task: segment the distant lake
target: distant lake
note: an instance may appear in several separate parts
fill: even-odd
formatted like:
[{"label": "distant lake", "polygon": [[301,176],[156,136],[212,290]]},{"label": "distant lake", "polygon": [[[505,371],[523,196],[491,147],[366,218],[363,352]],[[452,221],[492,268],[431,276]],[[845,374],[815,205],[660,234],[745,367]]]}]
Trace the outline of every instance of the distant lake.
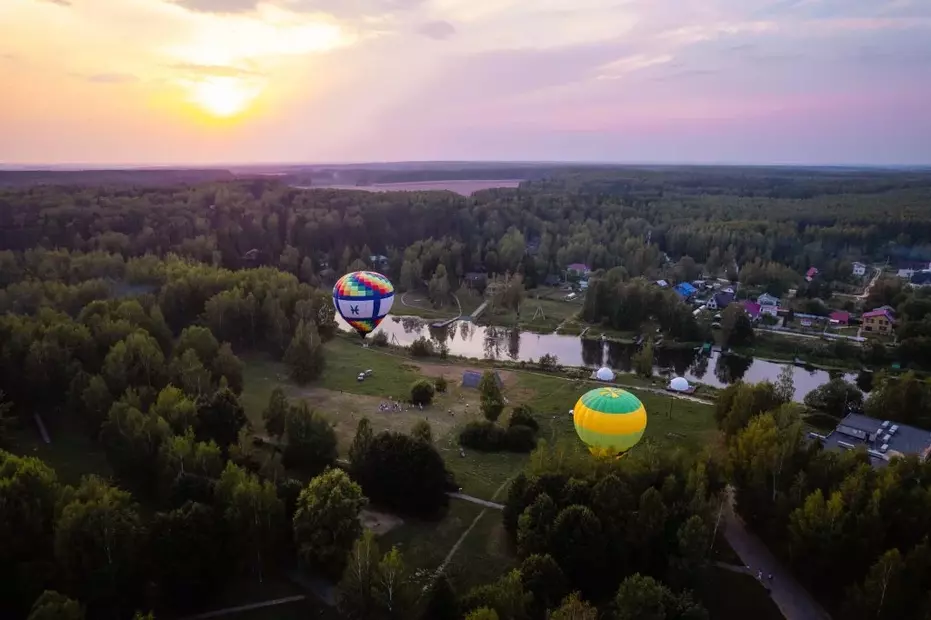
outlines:
[{"label": "distant lake", "polygon": [[406,191],[451,191],[465,196],[469,196],[476,191],[494,188],[517,188],[522,181],[518,180],[448,180],[446,181],[404,182],[394,183],[378,183],[362,186],[349,185],[305,186],[300,186],[299,189],[330,189],[357,190],[373,192]]}]

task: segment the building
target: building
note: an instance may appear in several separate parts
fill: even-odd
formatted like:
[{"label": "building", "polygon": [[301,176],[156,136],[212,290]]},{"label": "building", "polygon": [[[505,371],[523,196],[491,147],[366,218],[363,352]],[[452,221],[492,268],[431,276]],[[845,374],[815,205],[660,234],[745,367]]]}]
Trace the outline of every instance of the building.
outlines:
[{"label": "building", "polygon": [[669,286],[668,281],[660,279],[662,280],[657,280],[655,283],[661,288],[666,288]]},{"label": "building", "polygon": [[580,263],[574,263],[567,266],[567,271],[569,276],[573,276],[577,278],[582,278],[586,277],[591,273],[591,269],[587,265]]},{"label": "building", "polygon": [[388,256],[380,255],[369,255],[369,261],[370,265],[374,268],[379,268],[383,269],[387,267],[389,262]]},{"label": "building", "polygon": [[810,282],[818,275],[819,271],[816,267],[812,267],[808,269],[805,277],[806,281]]},{"label": "building", "polygon": [[845,326],[849,325],[850,319],[850,313],[845,311],[833,311],[829,316],[829,321],[831,324]]},{"label": "building", "polygon": [[734,302],[735,298],[734,294],[729,292],[719,292],[714,294],[708,302],[707,307],[712,310],[723,310],[729,305]]},{"label": "building", "polygon": [[867,267],[866,265],[860,262],[854,262],[852,265],[852,271],[853,275],[858,277],[862,277],[866,275]]},{"label": "building", "polygon": [[674,289],[683,299],[688,299],[697,293],[697,289],[695,287],[688,283],[683,282],[675,286]]},{"label": "building", "polygon": [[780,298],[774,296],[767,293],[763,293],[757,298],[757,302],[762,306],[771,306],[778,307],[780,303]]},{"label": "building", "polygon": [[895,315],[885,306],[863,314],[862,319],[863,330],[870,333],[888,335],[892,333],[896,322]]},{"label": "building", "polygon": [[745,301],[743,304],[743,308],[751,320],[755,321],[759,319],[761,314],[761,306],[758,302]]},{"label": "building", "polygon": [[931,286],[931,270],[924,270],[913,273],[908,282],[913,286],[918,286],[922,287],[927,286]]},{"label": "building", "polygon": [[825,436],[810,432],[809,436],[820,440],[826,449],[839,450],[850,450],[863,447],[866,451],[874,468],[883,467],[893,458],[916,454],[923,462],[931,455],[931,432],[906,425],[885,421],[850,412],[831,433]]}]

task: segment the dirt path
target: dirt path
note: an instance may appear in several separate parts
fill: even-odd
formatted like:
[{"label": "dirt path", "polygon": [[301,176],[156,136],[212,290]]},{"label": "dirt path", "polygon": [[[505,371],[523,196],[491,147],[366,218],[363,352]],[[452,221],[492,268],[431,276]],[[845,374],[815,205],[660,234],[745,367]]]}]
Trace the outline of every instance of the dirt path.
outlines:
[{"label": "dirt path", "polygon": [[[488,502],[471,496],[465,496],[457,493],[448,495],[476,503],[478,503],[485,506],[482,511],[478,514],[470,525],[456,542],[435,572],[433,576],[437,576],[443,573],[466,538],[486,513],[491,509],[503,509],[503,505],[494,503],[493,501]],[[494,493],[491,499],[494,500],[507,486],[513,478],[513,476],[503,482]]]},{"label": "dirt path", "polygon": [[446,493],[449,497],[462,500],[481,505],[487,508],[498,510],[503,510],[505,506],[502,504],[481,499],[473,496],[460,493]]},{"label": "dirt path", "polygon": [[286,604],[301,601],[306,599],[306,595],[297,595],[293,596],[233,607],[226,608],[185,617],[181,620],[202,620],[258,609]]},{"label": "dirt path", "polygon": [[[727,541],[746,566],[745,571],[755,577],[762,571],[763,578],[771,597],[788,620],[829,620],[830,617],[811,595],[797,582],[791,572],[784,568],[759,538],[746,527],[742,520],[733,510],[733,493],[729,488],[729,498],[724,512],[725,526],[724,534]],[[772,580],[767,578],[772,574]]]}]

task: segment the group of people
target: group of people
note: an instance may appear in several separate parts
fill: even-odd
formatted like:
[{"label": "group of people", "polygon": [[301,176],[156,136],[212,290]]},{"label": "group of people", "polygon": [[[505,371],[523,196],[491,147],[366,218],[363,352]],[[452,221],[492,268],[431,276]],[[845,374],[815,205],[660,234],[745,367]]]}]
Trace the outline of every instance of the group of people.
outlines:
[{"label": "group of people", "polygon": [[[404,403],[391,399],[388,401],[382,401],[379,405],[379,412],[387,412],[391,411],[398,412],[409,411],[415,406],[408,403]],[[424,411],[422,403],[417,405],[420,411]]]}]

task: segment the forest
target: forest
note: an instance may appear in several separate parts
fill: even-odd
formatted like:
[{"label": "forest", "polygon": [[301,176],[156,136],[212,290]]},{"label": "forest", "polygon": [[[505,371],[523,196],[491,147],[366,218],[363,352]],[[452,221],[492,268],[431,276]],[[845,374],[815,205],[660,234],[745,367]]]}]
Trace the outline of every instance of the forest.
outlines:
[{"label": "forest", "polygon": [[[455,291],[469,272],[486,273],[507,298],[512,287],[533,287],[577,261],[596,271],[580,312],[585,320],[625,329],[649,319],[680,340],[704,339],[708,331],[676,295],[646,283],[660,277],[686,281],[706,271],[768,287],[801,286],[802,273],[812,264],[931,255],[931,174],[709,169],[684,170],[569,169],[525,182],[519,188],[485,190],[467,198],[448,192],[394,193],[296,189],[275,178],[191,184],[38,185],[0,190],[0,550],[0,616],[67,619],[179,617],[205,608],[223,588],[295,571],[336,583],[338,617],[505,620],[708,619],[717,599],[712,545],[717,517],[733,493],[736,510],[838,618],[919,618],[931,614],[931,492],[929,463],[907,457],[875,471],[864,454],[824,452],[805,438],[802,412],[784,385],[735,383],[718,394],[715,406],[720,438],[701,452],[646,448],[620,460],[601,460],[557,442],[538,441],[525,470],[508,484],[501,522],[518,564],[489,583],[458,590],[442,571],[425,576],[407,566],[404,548],[386,547],[358,519],[368,505],[424,520],[441,519],[458,484],[424,424],[405,432],[373,430],[365,417],[358,424],[347,459],[339,461],[334,427],[307,401],[271,392],[258,429],[244,414],[244,361],[255,354],[282,361],[295,386],[318,378],[328,364],[325,345],[340,337],[329,292],[333,278],[385,255],[384,268],[400,290]],[[111,475],[73,479],[15,446],[16,433],[44,425],[71,428],[102,450]],[[868,302],[892,304],[903,318],[901,346],[921,360],[930,337],[931,306],[926,295],[890,279],[874,287]],[[931,402],[927,383],[910,374],[894,381],[882,373],[864,407],[894,419],[927,426]],[[545,419],[522,404],[494,401],[495,416],[529,427]],[[740,314],[729,311],[721,327],[736,344],[754,333]],[[825,389],[817,404],[827,410],[838,399]],[[425,401],[435,386],[417,382]]]}]

